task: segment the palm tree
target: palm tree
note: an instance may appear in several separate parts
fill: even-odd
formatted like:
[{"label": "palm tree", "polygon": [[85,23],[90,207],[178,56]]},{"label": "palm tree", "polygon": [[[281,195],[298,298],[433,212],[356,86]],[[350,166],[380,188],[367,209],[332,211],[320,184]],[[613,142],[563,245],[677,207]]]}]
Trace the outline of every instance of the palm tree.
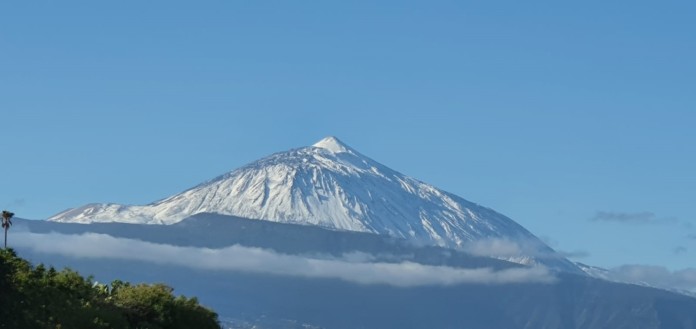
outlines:
[{"label": "palm tree", "polygon": [[12,224],[11,220],[14,215],[14,213],[4,210],[2,212],[2,227],[4,230],[4,238],[5,236],[4,243],[4,248],[7,249],[7,232]]}]

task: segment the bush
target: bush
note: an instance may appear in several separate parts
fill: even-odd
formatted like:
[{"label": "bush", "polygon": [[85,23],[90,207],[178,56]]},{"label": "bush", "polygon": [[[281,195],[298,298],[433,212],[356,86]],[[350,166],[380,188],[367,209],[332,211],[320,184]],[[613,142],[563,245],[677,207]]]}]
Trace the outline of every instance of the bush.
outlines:
[{"label": "bush", "polygon": [[216,313],[200,305],[196,298],[174,297],[172,288],[162,284],[143,284],[133,285],[116,280],[110,285],[95,284],[91,277],[85,278],[70,269],[57,271],[52,267],[47,269],[43,265],[33,266],[25,260],[17,256],[12,249],[0,251],[0,328],[24,329],[41,328],[51,329],[108,328],[176,329],[181,328],[220,328]]}]

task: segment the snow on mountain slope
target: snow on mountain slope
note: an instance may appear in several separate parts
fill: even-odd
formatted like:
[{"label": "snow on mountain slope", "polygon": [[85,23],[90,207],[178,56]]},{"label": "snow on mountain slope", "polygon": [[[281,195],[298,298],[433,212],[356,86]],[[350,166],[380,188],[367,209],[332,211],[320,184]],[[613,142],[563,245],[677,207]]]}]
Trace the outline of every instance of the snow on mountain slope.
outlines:
[{"label": "snow on mountain slope", "polygon": [[[116,204],[90,204],[54,215],[50,221],[84,223],[113,221],[130,223],[171,224],[197,213],[207,212],[280,222],[319,226],[332,229],[375,233],[401,237],[424,243],[457,248],[476,240],[498,238],[529,242],[539,248],[553,252],[527,230],[503,215],[395,171],[359,153],[334,137],[328,137],[311,146],[274,154],[171,197],[143,206],[128,206]],[[530,257],[522,257],[518,262],[528,262]]]}]

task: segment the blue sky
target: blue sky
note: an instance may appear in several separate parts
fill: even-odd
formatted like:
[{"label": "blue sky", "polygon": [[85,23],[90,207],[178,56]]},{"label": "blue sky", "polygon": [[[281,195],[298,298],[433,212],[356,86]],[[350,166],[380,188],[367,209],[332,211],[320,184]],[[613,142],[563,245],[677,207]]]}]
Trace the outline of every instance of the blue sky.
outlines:
[{"label": "blue sky", "polygon": [[274,152],[311,144],[328,135],[335,135],[359,151],[395,169],[506,214],[560,250],[585,254],[579,261],[609,267],[624,264],[653,264],[675,269],[693,267],[696,254],[696,33],[693,1],[585,1],[580,3],[499,1],[383,1],[317,2],[231,1],[179,2],[173,1],[7,2],[0,4],[0,147],[5,156],[0,167],[0,206],[14,211],[19,217],[39,219],[88,202],[150,203]]}]

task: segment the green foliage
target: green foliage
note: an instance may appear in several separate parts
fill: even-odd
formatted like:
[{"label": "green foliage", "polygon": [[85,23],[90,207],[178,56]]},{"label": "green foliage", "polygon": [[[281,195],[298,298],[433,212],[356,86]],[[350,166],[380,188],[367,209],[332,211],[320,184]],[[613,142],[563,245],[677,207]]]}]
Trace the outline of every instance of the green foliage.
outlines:
[{"label": "green foliage", "polygon": [[148,285],[144,284],[134,285],[117,280],[108,285],[94,283],[92,278],[84,278],[74,271],[67,269],[59,271],[39,265],[35,267],[25,260],[18,257],[12,249],[0,251],[0,328],[44,329],[119,328],[157,329],[200,328],[220,328],[217,319],[217,314],[199,304],[196,298],[174,297],[172,288],[160,284]]},{"label": "green foliage", "polygon": [[166,328],[181,329],[190,328],[219,328],[217,321],[210,321],[206,319],[216,319],[216,314],[209,310],[200,306],[195,298],[188,298],[181,296],[175,298],[172,293],[172,288],[161,284],[147,285],[142,284],[133,286],[128,284],[123,284],[113,290],[111,297],[114,305],[123,310],[129,323],[133,324],[138,328],[149,328],[153,329]]}]

